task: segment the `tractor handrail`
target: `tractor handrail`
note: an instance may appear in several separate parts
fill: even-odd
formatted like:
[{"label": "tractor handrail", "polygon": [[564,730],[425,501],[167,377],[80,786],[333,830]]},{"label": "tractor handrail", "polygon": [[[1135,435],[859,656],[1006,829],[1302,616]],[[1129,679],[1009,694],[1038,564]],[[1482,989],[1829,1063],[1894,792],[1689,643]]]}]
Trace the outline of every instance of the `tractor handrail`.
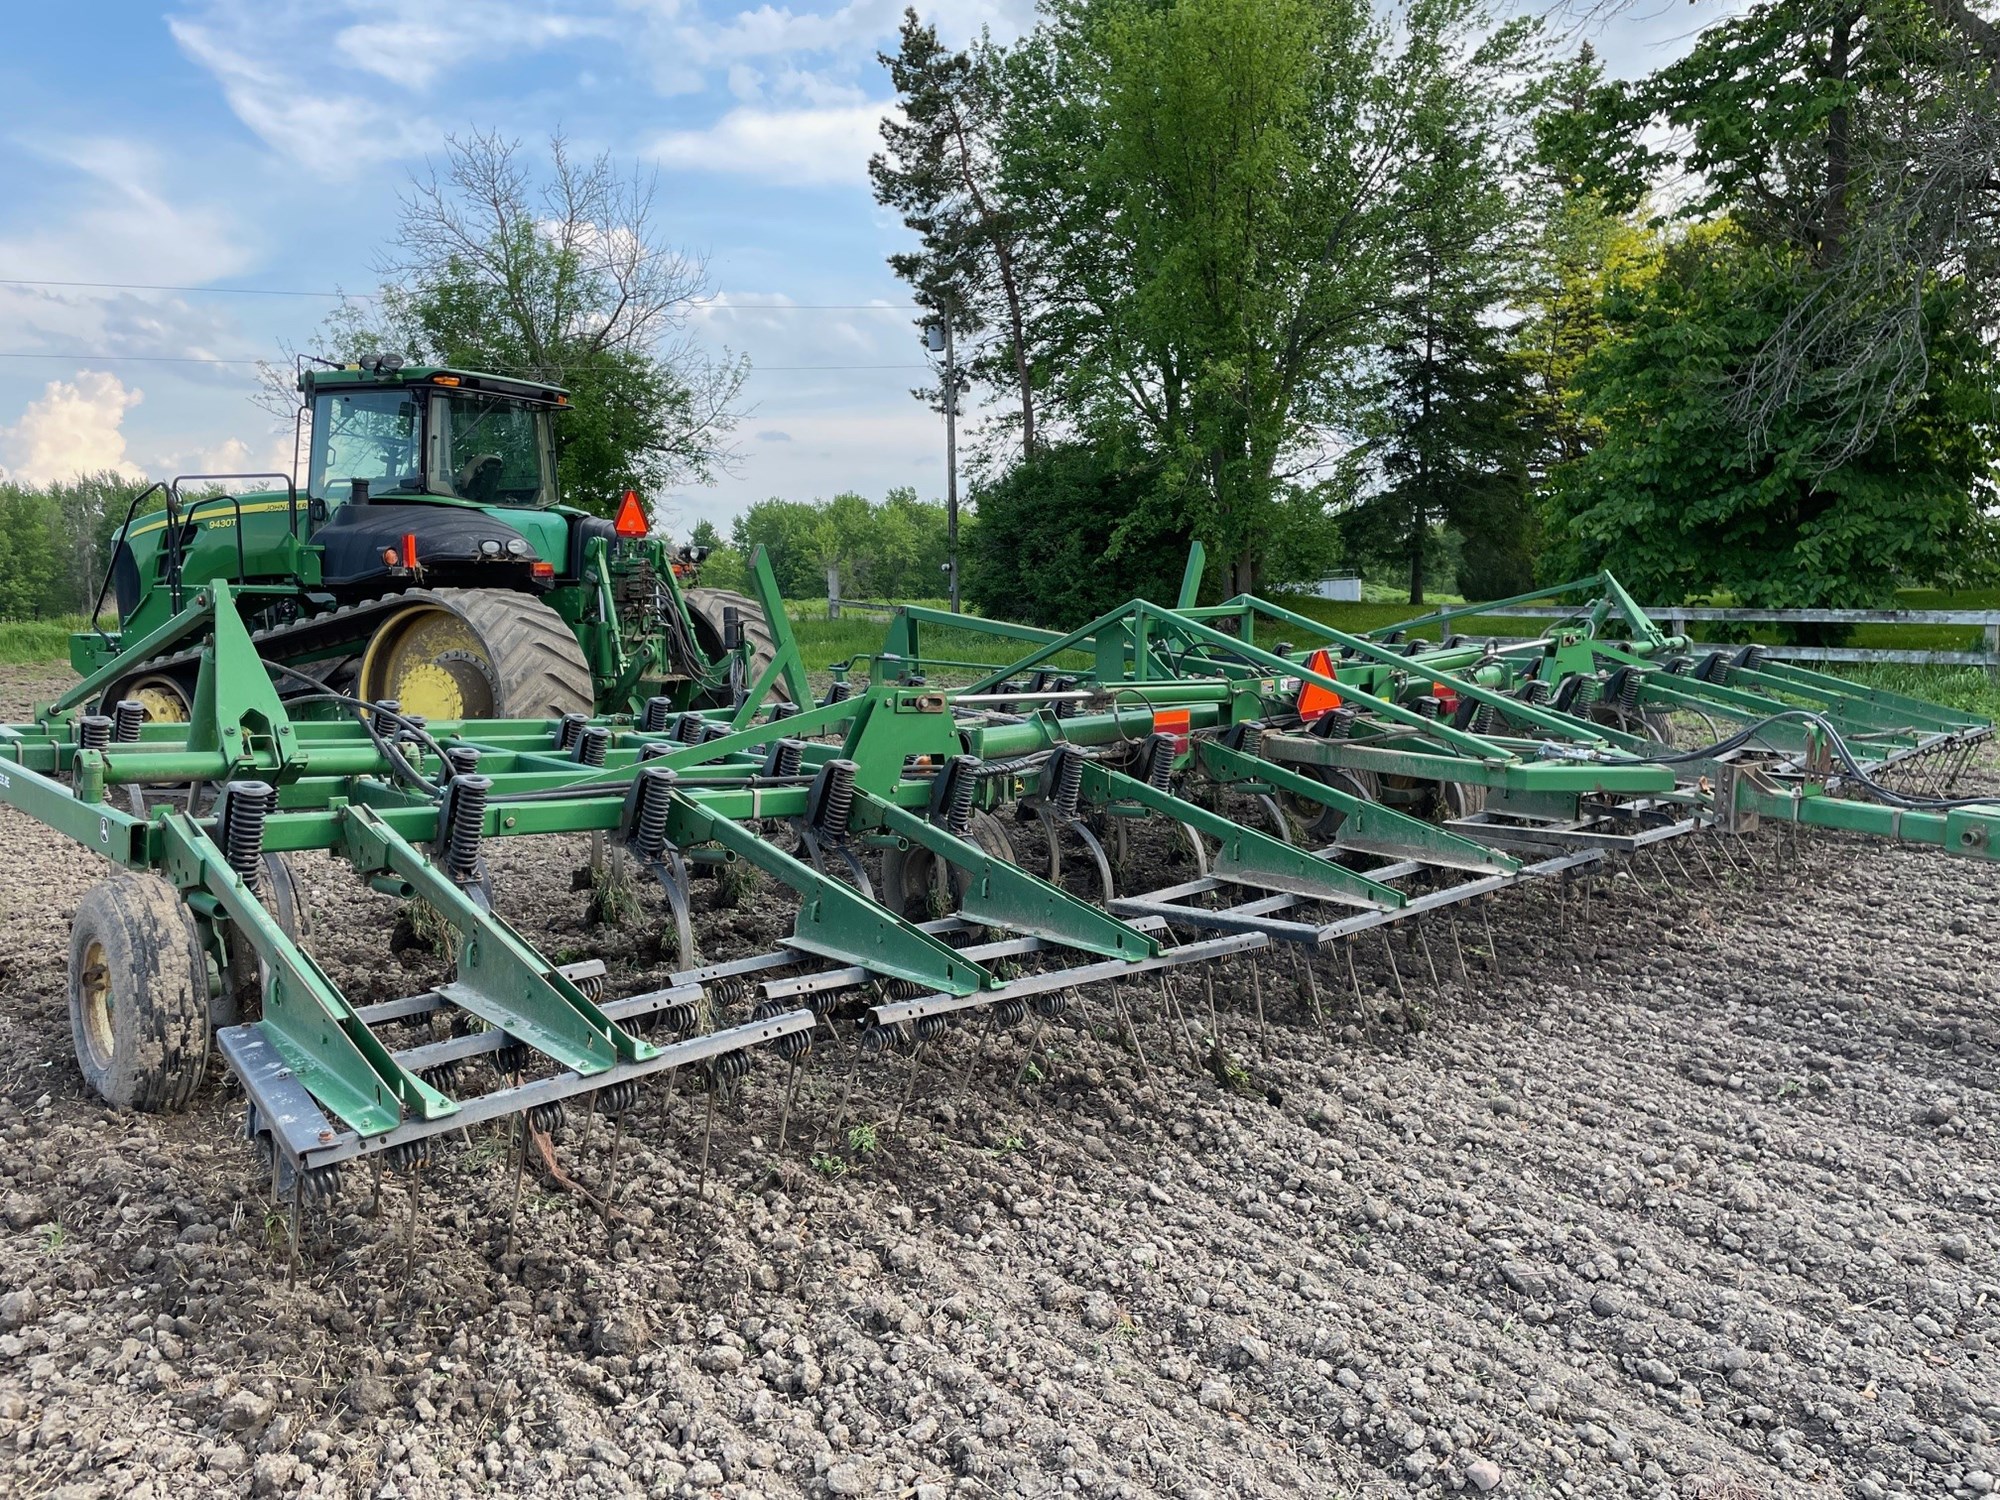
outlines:
[{"label": "tractor handrail", "polygon": [[[90,624],[102,643],[109,647],[110,637],[101,627],[101,612],[105,594],[109,591],[118,548],[114,546],[111,551],[98,592],[94,600]],[[156,481],[133,497],[117,534],[120,539],[117,545],[127,545],[123,539],[135,517],[137,505],[156,491],[167,489],[165,483]]]}]

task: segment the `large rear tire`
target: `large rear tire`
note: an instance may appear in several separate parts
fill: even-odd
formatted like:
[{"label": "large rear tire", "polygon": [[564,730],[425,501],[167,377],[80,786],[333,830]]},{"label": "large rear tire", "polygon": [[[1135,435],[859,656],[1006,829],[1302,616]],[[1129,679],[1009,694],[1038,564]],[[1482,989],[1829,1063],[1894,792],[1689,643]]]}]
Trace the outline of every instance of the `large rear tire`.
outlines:
[{"label": "large rear tire", "polygon": [[504,590],[432,590],[414,596],[376,630],[364,652],[359,673],[359,694],[370,701],[397,700],[404,711],[433,720],[486,719],[547,719],[594,711],[594,686],[590,669],[572,630],[552,608],[532,596]]},{"label": "large rear tire", "polygon": [[[696,587],[685,590],[684,594],[702,651],[711,660],[719,660],[725,653],[725,609],[736,609],[750,652],[744,691],[752,689],[777,656],[777,639],[760,603],[732,590]],[[777,701],[783,697],[782,685],[775,683],[766,695],[766,701]]]},{"label": "large rear tire", "polygon": [[187,1107],[204,1078],[209,1044],[208,971],[195,921],[173,886],[156,875],[123,873],[97,884],[84,895],[73,924],[68,975],[68,995],[75,1051],[86,1084],[114,1108],[150,1112],[175,1111]]}]

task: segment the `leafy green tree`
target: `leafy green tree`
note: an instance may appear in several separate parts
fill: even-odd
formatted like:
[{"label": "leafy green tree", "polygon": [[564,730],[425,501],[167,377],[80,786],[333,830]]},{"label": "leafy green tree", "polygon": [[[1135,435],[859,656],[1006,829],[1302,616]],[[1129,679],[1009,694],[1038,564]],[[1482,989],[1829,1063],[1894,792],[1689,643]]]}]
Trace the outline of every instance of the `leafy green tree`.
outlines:
[{"label": "leafy green tree", "polygon": [[814,535],[818,515],[813,505],[774,497],[755,503],[733,521],[731,533],[732,548],[745,559],[761,544],[765,549],[780,591],[786,598],[809,598],[824,595],[824,578],[820,575]]},{"label": "leafy green tree", "polygon": [[1460,56],[1461,38],[1447,33],[1429,39],[1439,56],[1414,117],[1398,183],[1400,241],[1394,285],[1380,327],[1379,381],[1369,423],[1378,487],[1348,515],[1347,534],[1360,550],[1399,563],[1412,604],[1421,604],[1448,528],[1463,544],[1460,589],[1494,597],[1530,587],[1538,536],[1527,489],[1529,445],[1526,384],[1503,325],[1523,264],[1526,228],[1516,187],[1526,142],[1526,103],[1505,84],[1522,67],[1524,34],[1518,27],[1502,30]]},{"label": "leafy green tree", "polygon": [[369,313],[350,303],[329,320],[322,337],[333,355],[395,351],[407,358],[517,375],[562,385],[572,393],[571,410],[556,421],[559,484],[565,500],[609,516],[627,487],[655,494],[677,483],[706,481],[733,458],[729,442],[748,361],[707,355],[687,333],[689,318],[708,291],[702,261],[661,241],[650,179],[620,177],[607,156],[579,162],[559,134],[551,138],[546,168],[536,171],[517,143],[490,132],[447,138],[445,173],[412,180],[377,309]]},{"label": "leafy green tree", "polygon": [[1609,564],[1641,598],[1671,601],[1723,590],[1747,604],[1778,607],[1888,603],[1902,581],[1960,581],[1991,567],[1992,453],[2000,435],[1991,354],[1953,304],[1961,290],[1943,285],[1930,292],[1923,328],[1930,370],[1920,402],[1894,427],[1832,469],[1822,462],[1826,425],[1840,420],[1835,399],[1793,402],[1774,414],[1763,442],[1752,447],[1730,409],[1735,380],[1788,317],[1796,297],[1799,252],[1773,248],[1731,220],[1692,228],[1667,250],[1657,273],[1616,284],[1605,308],[1613,335],[1584,360],[1577,379],[1586,417],[1602,434],[1597,446],[1558,473],[1550,502],[1550,575],[1573,576]]},{"label": "leafy green tree", "polygon": [[1727,214],[1750,240],[1780,249],[1790,292],[1783,312],[1734,372],[1730,417],[1754,449],[1799,442],[1798,413],[1816,412],[1815,462],[1828,471],[1861,454],[1931,401],[1930,340],[1958,333],[1938,320],[1937,285],[1956,285],[1948,306],[1970,328],[2000,326],[2000,257],[1993,253],[1992,225],[2000,210],[2000,31],[1980,6],[1955,0],[1763,0],[1706,28],[1687,56],[1627,88],[1600,93],[1597,112],[1607,135],[1597,180],[1627,204],[1647,180],[1669,175],[1691,188],[1680,214],[1698,220]]},{"label": "leafy green tree", "polygon": [[1486,24],[1467,0],[1419,0],[1390,29],[1360,0],[1060,0],[1009,60],[1002,182],[1014,201],[1032,202],[1043,293],[1033,326],[1049,386],[1043,405],[1109,452],[1145,452],[1160,475],[1153,493],[1179,507],[1176,529],[1190,529],[1213,547],[1231,590],[1254,589],[1271,566],[1284,495],[1311,484],[1344,446],[1356,420],[1354,375],[1393,287],[1402,234],[1397,169],[1438,68],[1463,64]]},{"label": "leafy green tree", "polygon": [[1121,467],[1091,444],[1046,444],[1033,460],[1024,460],[998,480],[975,491],[979,522],[968,534],[963,559],[965,593],[983,612],[1059,629],[1073,628],[1137,596],[1170,605],[1176,596],[1190,536],[1173,503],[1160,503],[1154,471]]},{"label": "leafy green tree", "polygon": [[969,373],[1012,391],[1023,452],[1032,457],[1036,444],[1036,404],[1028,325],[1031,284],[1021,209],[1003,193],[996,146],[1001,111],[1001,51],[984,38],[970,50],[950,51],[913,8],[905,11],[896,54],[881,54],[902,109],[882,122],[885,150],[871,157],[869,170],[877,202],[896,211],[919,238],[919,249],[890,255],[891,270],[908,284],[928,315],[949,320],[958,338],[971,341],[992,327],[1001,330],[998,348],[971,350]]}]

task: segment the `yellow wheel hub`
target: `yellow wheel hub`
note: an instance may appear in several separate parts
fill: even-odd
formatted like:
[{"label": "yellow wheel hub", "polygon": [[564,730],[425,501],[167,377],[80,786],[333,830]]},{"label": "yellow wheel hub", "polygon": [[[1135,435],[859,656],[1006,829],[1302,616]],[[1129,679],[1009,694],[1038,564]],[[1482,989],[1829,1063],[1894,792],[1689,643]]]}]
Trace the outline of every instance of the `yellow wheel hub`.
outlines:
[{"label": "yellow wheel hub", "polygon": [[170,678],[163,676],[140,678],[122,696],[141,702],[145,709],[147,723],[187,723],[191,716],[189,702],[182,688]]},{"label": "yellow wheel hub", "polygon": [[371,701],[395,699],[405,712],[433,720],[481,719],[494,716],[493,667],[484,643],[465,620],[449,610],[428,603],[405,611],[389,620],[368,644],[360,669],[361,696]]},{"label": "yellow wheel hub", "polygon": [[113,1026],[114,1004],[106,955],[101,943],[93,940],[86,945],[79,983],[84,1041],[95,1063],[104,1069],[111,1066],[115,1043]]}]

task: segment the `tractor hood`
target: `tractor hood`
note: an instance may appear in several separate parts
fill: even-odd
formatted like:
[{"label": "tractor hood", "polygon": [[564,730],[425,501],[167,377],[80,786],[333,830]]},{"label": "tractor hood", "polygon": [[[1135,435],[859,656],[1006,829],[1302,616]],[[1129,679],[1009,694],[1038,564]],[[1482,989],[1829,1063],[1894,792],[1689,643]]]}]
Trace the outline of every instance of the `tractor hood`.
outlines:
[{"label": "tractor hood", "polygon": [[421,577],[456,586],[530,587],[552,583],[548,573],[536,580],[532,565],[549,557],[535,539],[494,513],[460,505],[398,504],[346,504],[337,506],[313,536],[322,551],[322,582],[331,590],[344,591],[385,580]]}]

